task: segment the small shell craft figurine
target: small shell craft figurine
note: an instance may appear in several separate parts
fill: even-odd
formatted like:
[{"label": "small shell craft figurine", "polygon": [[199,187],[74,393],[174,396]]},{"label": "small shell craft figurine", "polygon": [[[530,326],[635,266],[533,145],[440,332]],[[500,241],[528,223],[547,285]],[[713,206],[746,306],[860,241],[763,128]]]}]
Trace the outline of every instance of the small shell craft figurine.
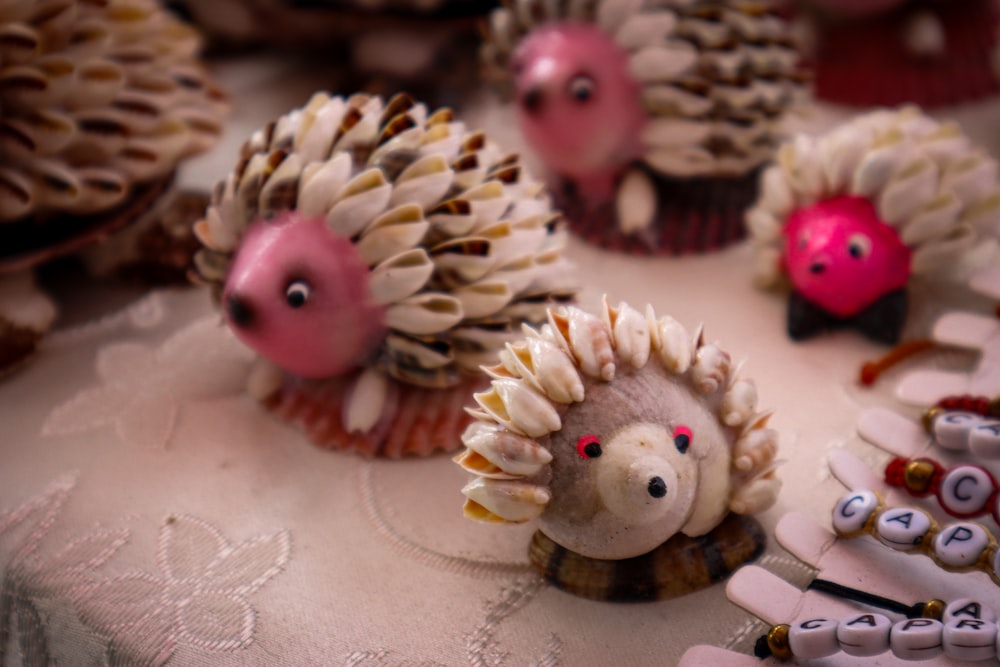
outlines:
[{"label": "small shell craft figurine", "polygon": [[982,238],[1000,233],[1000,191],[996,161],[970,143],[956,124],[935,121],[912,106],[901,110],[873,112],[855,119],[821,137],[800,136],[781,147],[776,164],[763,173],[760,198],[746,218],[757,250],[756,283],[765,288],[791,283],[786,329],[794,340],[806,339],[833,327],[854,326],[873,340],[893,345],[899,338],[908,315],[908,285],[914,275],[941,277],[950,272]]},{"label": "small shell craft figurine", "polygon": [[403,93],[387,101],[361,93],[344,99],[319,93],[304,105],[258,131],[243,145],[237,166],[215,189],[211,206],[195,231],[206,247],[196,256],[197,271],[220,298],[225,319],[237,336],[264,358],[251,379],[250,391],[284,419],[302,424],[316,444],[392,457],[454,448],[468,419],[462,409],[472,388],[486,383],[476,372],[480,364],[495,362],[497,352],[521,323],[543,320],[546,305],[570,299],[575,291],[561,247],[565,239],[542,185],[529,177],[515,154],[505,154],[481,132],[467,130],[446,108],[430,112]]},{"label": "small shell craft figurine", "polygon": [[466,449],[455,460],[476,477],[464,487],[466,517],[487,522],[523,522],[538,518],[540,526],[528,551],[532,562],[545,578],[561,589],[592,599],[626,601],[669,599],[718,581],[763,550],[765,538],[758,523],[747,515],[765,510],[774,503],[781,483],[774,475],[777,434],[764,426],[769,414],[757,412],[754,382],[739,377],[726,351],[704,341],[700,329],[693,337],[674,318],[657,318],[650,307],[644,315],[626,304],[613,308],[605,304],[598,317],[573,307],[551,312],[541,330],[526,329],[527,338],[506,346],[499,365],[483,369],[494,378],[490,390],[474,395],[479,408],[469,410],[477,419],[462,436]]},{"label": "small shell craft figurine", "polygon": [[742,214],[755,198],[757,169],[771,158],[778,140],[776,125],[801,89],[802,75],[786,24],[767,2],[738,0],[613,0],[550,2],[543,0],[512,0],[508,7],[494,11],[482,53],[488,74],[514,95],[521,132],[550,173],[552,189],[573,230],[597,245],[641,253],[657,252],[675,254],[708,251],[731,243],[743,237]]},{"label": "small shell craft figurine", "polygon": [[[34,284],[31,268],[57,257],[83,249],[128,226],[133,230],[145,221],[161,222],[159,214],[170,208],[173,173],[185,159],[210,148],[220,136],[229,105],[225,95],[216,87],[198,56],[201,40],[196,32],[152,0],[5,0],[0,3],[0,374],[28,357],[56,317],[56,307]],[[132,260],[161,266],[162,254],[153,252]],[[145,238],[157,237],[158,227]]]}]

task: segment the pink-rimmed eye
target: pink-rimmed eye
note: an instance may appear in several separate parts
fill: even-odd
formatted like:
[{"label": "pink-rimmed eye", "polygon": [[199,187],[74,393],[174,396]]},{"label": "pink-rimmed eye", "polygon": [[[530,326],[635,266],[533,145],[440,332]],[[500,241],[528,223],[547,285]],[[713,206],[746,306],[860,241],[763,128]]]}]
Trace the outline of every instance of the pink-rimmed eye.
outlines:
[{"label": "pink-rimmed eye", "polygon": [[681,425],[674,428],[674,443],[677,449],[681,454],[686,453],[693,440],[693,433],[689,427]]},{"label": "pink-rimmed eye", "polygon": [[588,459],[592,459],[600,457],[602,453],[602,449],[598,437],[589,433],[579,438],[577,444],[577,453],[583,458]]}]

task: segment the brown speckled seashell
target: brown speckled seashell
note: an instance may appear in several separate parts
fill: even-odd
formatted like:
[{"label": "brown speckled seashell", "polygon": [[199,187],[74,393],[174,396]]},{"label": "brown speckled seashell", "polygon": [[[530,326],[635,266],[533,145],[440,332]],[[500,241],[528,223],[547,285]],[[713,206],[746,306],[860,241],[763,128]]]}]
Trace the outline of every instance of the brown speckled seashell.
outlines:
[{"label": "brown speckled seashell", "polygon": [[529,557],[535,569],[552,585],[571,594],[598,601],[623,602],[640,602],[666,600],[698,591],[726,578],[742,565],[758,557],[766,546],[766,534],[757,520],[751,517],[730,514],[710,533],[694,538],[678,534],[650,552],[633,558],[614,560],[589,558],[565,549],[539,531],[534,534],[529,549]]}]

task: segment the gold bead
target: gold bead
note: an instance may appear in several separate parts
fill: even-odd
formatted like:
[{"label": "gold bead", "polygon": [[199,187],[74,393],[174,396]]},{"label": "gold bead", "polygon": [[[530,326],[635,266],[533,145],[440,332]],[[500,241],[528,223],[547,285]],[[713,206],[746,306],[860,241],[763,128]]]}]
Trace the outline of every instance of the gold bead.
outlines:
[{"label": "gold bead", "polygon": [[915,493],[924,493],[929,489],[935,470],[934,465],[927,461],[915,460],[907,463],[904,469],[903,480],[907,489]]},{"label": "gold bead", "polygon": [[790,625],[786,624],[779,624],[771,628],[767,635],[767,644],[773,656],[779,659],[786,660],[791,658],[792,654],[788,638],[789,637]]},{"label": "gold bead", "polygon": [[922,417],[922,425],[927,433],[933,433],[933,422],[938,416],[947,411],[942,408],[935,406],[927,410]]},{"label": "gold bead", "polygon": [[946,604],[943,600],[937,599],[933,599],[925,603],[925,604],[921,614],[922,617],[931,619],[940,620],[943,616]]}]

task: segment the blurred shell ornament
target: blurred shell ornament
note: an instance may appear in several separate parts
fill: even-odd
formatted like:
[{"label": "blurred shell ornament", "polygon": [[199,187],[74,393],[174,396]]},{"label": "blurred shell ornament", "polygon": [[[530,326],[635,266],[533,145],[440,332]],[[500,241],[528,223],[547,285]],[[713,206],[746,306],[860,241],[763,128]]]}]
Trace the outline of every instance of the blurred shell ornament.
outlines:
[{"label": "blurred shell ornament", "polygon": [[462,409],[471,388],[485,384],[476,371],[481,364],[495,362],[497,353],[521,323],[542,321],[547,305],[572,299],[575,287],[561,249],[566,238],[541,184],[531,179],[515,154],[505,154],[480,131],[468,131],[447,109],[429,110],[403,93],[387,101],[361,93],[345,98],[318,93],[306,104],[256,132],[243,146],[237,167],[215,189],[211,206],[195,231],[205,246],[196,257],[196,270],[220,298],[225,318],[237,336],[266,359],[251,382],[251,392],[285,419],[301,423],[319,445],[393,457],[456,448],[467,418]]},{"label": "blurred shell ornament", "polygon": [[75,251],[141,219],[150,210],[163,210],[169,198],[163,196],[180,161],[205,150],[218,139],[227,110],[226,98],[213,84],[196,56],[201,44],[197,33],[149,0],[108,0],[100,3],[77,0],[10,0],[0,4],[0,268],[0,276],[24,271],[52,257]]},{"label": "blurred shell ornament", "polygon": [[765,539],[759,524],[747,516],[772,506],[781,484],[774,474],[778,434],[765,426],[769,414],[757,412],[754,383],[739,377],[727,353],[668,317],[657,319],[651,308],[644,314],[623,303],[614,309],[606,303],[598,316],[573,307],[549,312],[549,321],[537,331],[526,327],[526,339],[507,345],[499,365],[484,369],[494,378],[490,389],[474,395],[479,407],[469,410],[477,419],[462,436],[467,449],[454,460],[476,476],[464,487],[466,517],[488,522],[522,522],[538,518],[540,526],[529,551],[533,564],[553,584],[576,595],[603,600],[652,600],[679,596],[713,583],[762,551]]},{"label": "blurred shell ornament", "polygon": [[1000,78],[997,71],[997,41],[1000,13],[994,0],[797,0],[800,21],[812,43],[805,45],[815,77],[814,93],[818,99],[860,107],[893,106],[910,102],[927,108],[961,104],[996,95],[1000,90]]},{"label": "blurred shell ornament", "polygon": [[787,277],[792,289],[788,312],[788,334],[794,339],[806,339],[824,330],[845,325],[857,326],[870,339],[892,344],[898,340],[907,316],[907,286],[913,274],[934,275],[950,271],[986,235],[997,235],[1000,218],[1000,191],[996,161],[970,143],[956,124],[933,120],[914,107],[873,112],[855,119],[820,137],[798,136],[779,150],[777,163],[762,174],[761,196],[746,218],[757,250],[756,282],[763,287],[777,287]]},{"label": "blurred shell ornament", "polygon": [[801,89],[803,77],[786,25],[768,2],[737,0],[613,0],[553,2],[542,0],[514,0],[505,8],[494,10],[482,56],[488,72],[515,96],[520,127],[527,141],[551,173],[558,202],[573,229],[595,244],[638,252],[688,253],[712,250],[743,237],[742,212],[754,200],[757,169],[771,158],[777,141],[776,126]]}]

